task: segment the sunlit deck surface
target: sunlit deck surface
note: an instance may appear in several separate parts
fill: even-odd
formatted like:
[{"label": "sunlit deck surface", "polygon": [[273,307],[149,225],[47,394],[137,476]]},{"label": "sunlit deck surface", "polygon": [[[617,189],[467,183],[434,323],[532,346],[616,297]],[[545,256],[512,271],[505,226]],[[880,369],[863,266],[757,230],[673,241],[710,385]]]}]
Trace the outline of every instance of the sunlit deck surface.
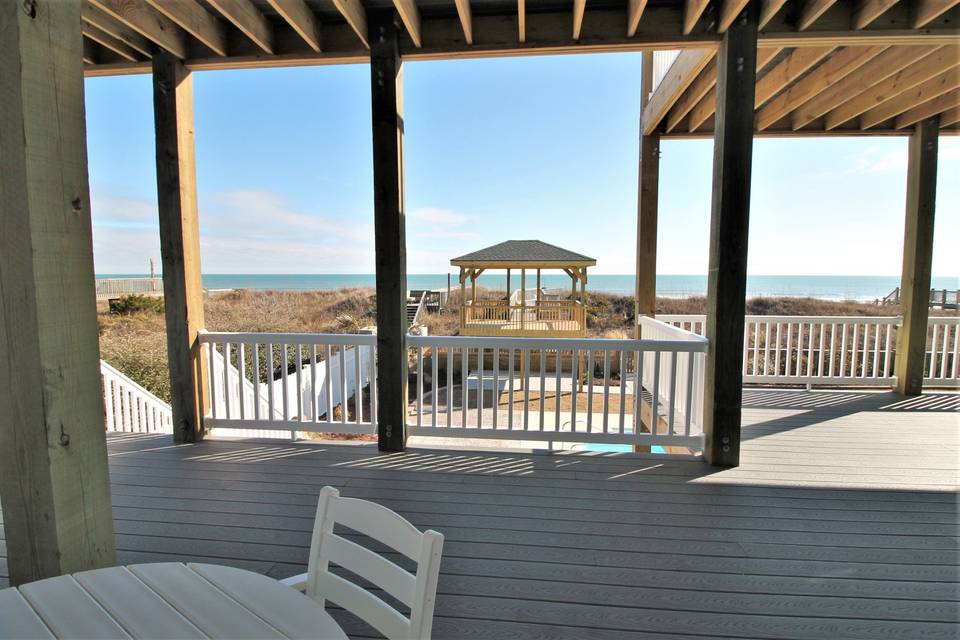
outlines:
[{"label": "sunlit deck surface", "polygon": [[[183,560],[223,563],[282,577],[303,571],[318,491],[324,484],[338,486],[345,495],[375,500],[401,512],[419,527],[437,529],[447,535],[436,612],[435,637],[498,638],[954,638],[958,613],[957,510],[959,395],[933,393],[914,399],[873,392],[746,391],[743,465],[719,472],[698,461],[627,454],[581,454],[412,449],[402,454],[380,454],[370,445],[209,441],[173,447],[168,436],[111,435],[109,449],[120,563]],[[338,612],[349,632],[359,636],[375,634]]]}]

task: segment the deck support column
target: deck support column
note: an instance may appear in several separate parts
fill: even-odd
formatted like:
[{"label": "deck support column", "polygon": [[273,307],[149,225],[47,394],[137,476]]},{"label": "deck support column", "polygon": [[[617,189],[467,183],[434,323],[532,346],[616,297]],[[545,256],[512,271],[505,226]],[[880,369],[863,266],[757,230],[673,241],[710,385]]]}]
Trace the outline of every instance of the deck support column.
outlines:
[{"label": "deck support column", "polygon": [[100,373],[85,132],[80,1],[43,2],[36,12],[25,11],[21,2],[0,2],[0,159],[0,353],[5,361],[0,364],[0,490],[11,585],[116,564]]},{"label": "deck support column", "polygon": [[[644,136],[641,122],[639,153],[639,174],[637,216],[635,312],[637,320],[636,335],[640,338],[641,330],[639,322],[640,316],[655,316],[656,306],[657,232],[660,150],[660,133],[656,132]],[[640,112],[643,113],[652,91],[653,59],[653,52],[642,52],[642,63]]]},{"label": "deck support column", "polygon": [[153,81],[158,205],[168,357],[175,442],[194,442],[204,438],[203,418],[209,407],[207,359],[199,343],[199,331],[204,328],[203,292],[200,255],[194,135],[192,77],[181,61],[170,54],[158,52],[153,58]]},{"label": "deck support column", "polygon": [[757,3],[749,3],[725,34],[718,52],[718,66],[711,219],[706,330],[709,346],[706,358],[704,389],[704,458],[713,465],[734,466],[739,464],[740,448],[742,385],[742,362],[745,316],[746,278],[754,118],[758,18]]},{"label": "deck support column", "polygon": [[895,373],[897,377],[896,392],[906,395],[919,395],[922,391],[927,336],[932,262],[937,174],[939,115],[917,123],[909,142],[903,262],[901,281],[901,310],[903,322],[897,333],[897,346],[895,362]]},{"label": "deck support column", "polygon": [[373,145],[377,320],[377,404],[378,446],[381,451],[404,451],[406,442],[406,422],[408,375],[405,339],[407,330],[406,307],[406,254],[405,237],[403,123],[403,86],[402,63],[399,52],[399,19],[394,10],[368,11],[371,70],[372,125]]}]

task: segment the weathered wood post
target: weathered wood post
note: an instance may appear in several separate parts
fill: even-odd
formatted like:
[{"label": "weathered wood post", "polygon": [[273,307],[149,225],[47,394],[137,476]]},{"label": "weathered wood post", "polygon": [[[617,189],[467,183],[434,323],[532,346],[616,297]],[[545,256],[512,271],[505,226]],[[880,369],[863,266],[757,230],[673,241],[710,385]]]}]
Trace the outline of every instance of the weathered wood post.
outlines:
[{"label": "weathered wood post", "polygon": [[[660,148],[660,135],[658,130],[645,135],[643,124],[641,124],[639,151],[639,170],[637,216],[635,306],[636,325],[635,329],[637,338],[641,337],[639,317],[643,315],[654,316],[656,306],[656,278],[658,203]],[[653,59],[653,52],[642,52],[642,63],[640,111],[642,115],[652,91]]]},{"label": "weathered wood post", "polygon": [[194,135],[192,77],[179,59],[166,52],[158,52],[153,58],[153,83],[158,205],[167,341],[168,365],[170,375],[175,442],[193,442],[203,438],[203,418],[209,407],[207,359],[199,343],[199,331],[204,328],[203,291],[201,274]]},{"label": "weathered wood post", "polygon": [[896,392],[907,395],[919,395],[922,391],[929,312],[937,174],[939,115],[917,123],[909,142],[903,262],[901,281],[901,310],[903,322],[897,333],[897,346],[894,370],[897,377]]},{"label": "weathered wood post", "polygon": [[732,466],[739,465],[742,391],[742,356],[745,320],[746,277],[754,118],[758,16],[756,3],[749,3],[724,35],[718,54],[718,66],[712,197],[707,316],[705,329],[709,344],[705,365],[704,398],[704,456],[710,464]]},{"label": "weathered wood post", "polygon": [[407,329],[406,306],[406,269],[403,138],[404,134],[402,62],[399,53],[399,19],[394,10],[371,10],[368,15],[370,45],[374,190],[377,314],[377,396],[378,447],[383,451],[401,451],[405,449],[408,373],[405,340]]},{"label": "weathered wood post", "polygon": [[100,372],[85,132],[80,0],[44,2],[28,12],[22,2],[0,2],[0,308],[0,451],[0,486],[10,583],[16,585],[56,575],[116,564]]}]

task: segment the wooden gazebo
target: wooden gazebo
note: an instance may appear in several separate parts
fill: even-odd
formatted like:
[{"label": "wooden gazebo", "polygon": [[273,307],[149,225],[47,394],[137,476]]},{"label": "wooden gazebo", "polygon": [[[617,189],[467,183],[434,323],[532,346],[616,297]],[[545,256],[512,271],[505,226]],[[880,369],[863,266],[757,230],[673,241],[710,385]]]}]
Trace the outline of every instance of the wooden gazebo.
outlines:
[{"label": "wooden gazebo", "polygon": [[[509,240],[450,260],[451,264],[460,268],[459,280],[461,287],[460,335],[489,336],[579,337],[586,335],[586,298],[587,268],[596,265],[596,259],[537,240]],[[506,269],[507,295],[505,299],[483,300],[477,298],[477,278],[488,269]],[[570,295],[545,295],[541,283],[541,272],[545,269],[561,270],[571,278]],[[527,270],[535,271],[536,281],[533,299],[528,299]],[[514,292],[511,286],[512,270],[520,270],[520,287]],[[469,298],[466,285],[468,278],[471,283]]]}]

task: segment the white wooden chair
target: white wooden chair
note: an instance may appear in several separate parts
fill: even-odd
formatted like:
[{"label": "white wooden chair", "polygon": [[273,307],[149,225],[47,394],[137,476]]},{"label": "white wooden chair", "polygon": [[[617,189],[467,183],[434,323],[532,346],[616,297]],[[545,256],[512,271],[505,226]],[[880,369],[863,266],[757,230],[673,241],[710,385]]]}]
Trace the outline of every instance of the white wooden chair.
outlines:
[{"label": "white wooden chair", "polygon": [[[321,489],[311,544],[307,573],[281,580],[285,584],[302,591],[321,604],[329,600],[356,615],[391,640],[429,639],[431,635],[435,600],[444,535],[432,530],[422,532],[397,513],[385,507],[366,500],[340,497],[338,490],[328,486]],[[417,563],[416,575],[412,574],[391,561],[333,532],[336,523],[381,542]],[[411,609],[409,618],[367,590],[344,578],[329,572],[331,562],[374,584]]]}]

